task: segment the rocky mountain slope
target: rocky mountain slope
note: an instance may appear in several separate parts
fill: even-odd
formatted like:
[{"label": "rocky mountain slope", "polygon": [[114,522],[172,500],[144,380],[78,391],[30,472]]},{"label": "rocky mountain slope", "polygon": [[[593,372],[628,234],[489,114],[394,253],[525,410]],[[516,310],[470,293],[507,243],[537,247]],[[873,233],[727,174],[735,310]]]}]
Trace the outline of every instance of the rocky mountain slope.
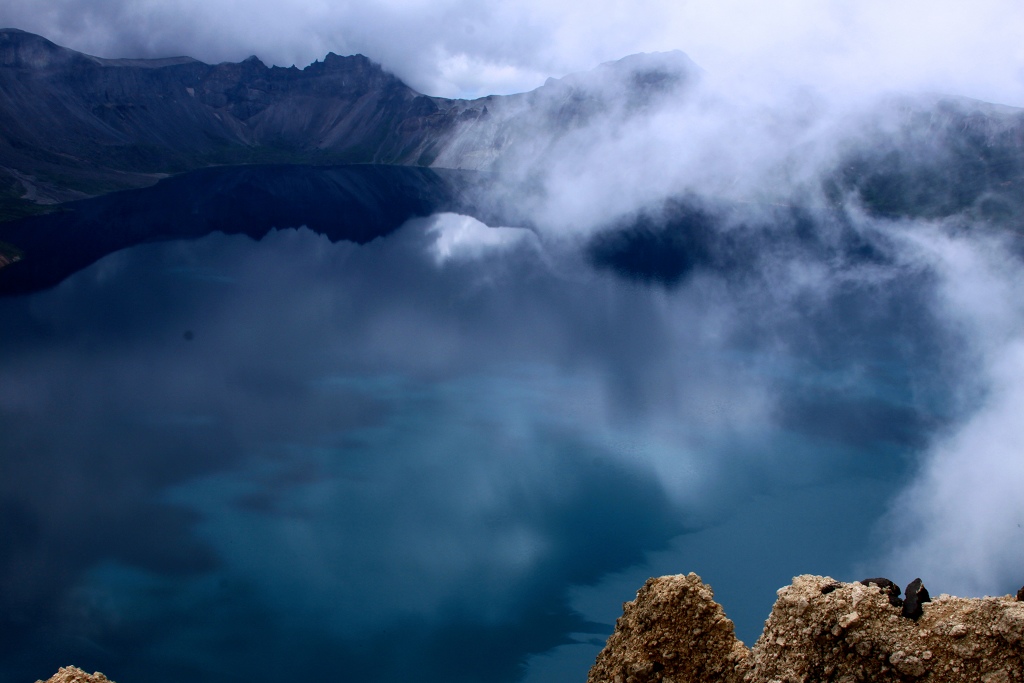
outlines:
[{"label": "rocky mountain slope", "polygon": [[158,176],[213,165],[279,161],[325,163],[366,162],[429,165],[439,136],[453,126],[463,107],[416,93],[363,56],[342,57],[332,54],[304,69],[267,67],[254,57],[237,64],[208,65],[187,57],[153,60],[102,60],[58,46],[38,36],[7,28],[0,32],[0,185],[7,194],[38,203],[56,202],[154,182]]},{"label": "rocky mountain slope", "polygon": [[898,598],[900,589],[882,578],[846,584],[824,577],[806,575],[794,578],[793,584],[782,589],[757,643],[750,650],[735,638],[732,625],[706,585],[693,573],[651,579],[642,587],[634,601],[625,604],[615,630],[591,670],[587,683],[705,683],[712,681],[735,683],[894,681],[1010,683],[1024,680],[1024,602],[1010,596],[969,599],[941,595],[931,600],[918,580],[908,587],[906,604]]},{"label": "rocky mountain slope", "polygon": [[12,28],[0,30],[0,219],[29,212],[35,207],[153,183],[162,176],[214,165],[282,162],[310,164],[372,163],[465,168],[486,168],[507,146],[530,139],[538,126],[577,126],[608,103],[601,84],[626,85],[626,95],[640,102],[660,89],[681,81],[695,68],[681,52],[660,56],[638,56],[605,66],[594,73],[550,81],[533,93],[468,101],[431,97],[418,93],[362,55],[343,57],[333,54],[302,69],[265,66],[255,55],[239,63],[206,64],[187,57],[160,59],[102,59],[61,47],[41,37]]},{"label": "rocky mountain slope", "polygon": [[[494,171],[503,186],[491,195],[496,212],[507,216],[526,199],[546,192],[541,171],[570,154],[588,166],[625,163],[600,141],[628,138],[636,128],[651,137],[650,119],[675,121],[703,72],[681,52],[630,56],[587,72],[551,80],[529,93],[462,100],[421,95],[365,57],[331,55],[304,68],[267,67],[254,56],[240,63],[206,64],[187,57],[159,59],[101,59],[61,47],[43,38],[13,28],[0,30],[0,222],[47,210],[71,200],[154,184],[163,177],[213,166],[270,163],[313,165],[380,164]],[[939,219],[954,215],[1021,228],[1024,214],[1024,111],[960,98],[918,95],[891,98],[867,107],[841,127],[833,152],[811,176],[809,195],[824,197],[842,212],[853,197],[870,213],[888,218],[911,217]],[[792,145],[792,158],[781,159],[779,171],[805,165],[800,145]],[[673,242],[673,225],[644,228],[661,242]],[[10,263],[19,256],[17,249],[0,243],[0,262]],[[709,100],[697,103],[715,117],[723,103]],[[784,116],[804,116],[802,112],[780,112]]]}]

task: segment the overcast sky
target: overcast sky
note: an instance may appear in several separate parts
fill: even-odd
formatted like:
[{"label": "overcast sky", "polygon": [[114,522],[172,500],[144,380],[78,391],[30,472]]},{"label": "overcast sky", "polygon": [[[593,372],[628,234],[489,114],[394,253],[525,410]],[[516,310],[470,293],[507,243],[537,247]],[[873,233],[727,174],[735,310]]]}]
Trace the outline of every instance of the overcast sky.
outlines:
[{"label": "overcast sky", "polygon": [[1018,106],[1024,105],[1024,46],[1018,30],[1024,23],[1024,5],[1017,0],[977,0],[971,3],[937,0],[780,0],[768,4],[749,0],[592,0],[586,4],[575,0],[302,0],[6,0],[0,7],[0,25],[36,32],[66,46],[103,57],[190,55],[206,61],[240,60],[254,53],[269,64],[304,66],[329,52],[366,54],[429,95],[466,96],[523,91],[540,85],[549,76],[560,76],[636,52],[681,49],[712,73],[729,77],[742,75],[759,82],[809,84],[825,89],[925,89],[956,93]]}]

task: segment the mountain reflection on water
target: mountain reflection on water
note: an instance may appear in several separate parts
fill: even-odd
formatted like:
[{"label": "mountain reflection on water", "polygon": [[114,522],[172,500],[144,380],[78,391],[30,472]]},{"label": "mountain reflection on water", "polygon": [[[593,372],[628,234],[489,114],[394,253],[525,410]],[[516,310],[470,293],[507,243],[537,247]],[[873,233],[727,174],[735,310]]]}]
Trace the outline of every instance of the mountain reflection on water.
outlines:
[{"label": "mountain reflection on water", "polygon": [[[648,574],[696,571],[713,585],[744,640],[755,639],[777,588],[807,570],[844,578],[875,551],[871,529],[909,470],[910,456],[951,407],[943,389],[956,378],[948,331],[930,313],[927,274],[893,268],[883,278],[855,280],[826,290],[775,287],[764,262],[742,274],[702,270],[669,288],[598,267],[565,245],[551,247],[529,232],[498,240],[471,219],[446,214],[414,220],[387,236],[361,244],[332,240],[307,228],[272,230],[260,240],[220,233],[117,250],[47,290],[0,300],[0,427],[5,445],[0,480],[0,679],[33,680],[71,662],[127,682],[300,680],[309,677],[383,681],[581,681],[621,607]],[[277,213],[282,229],[309,220]],[[239,210],[241,234],[253,214]]]},{"label": "mountain reflection on water", "polygon": [[455,170],[365,164],[344,166],[259,165],[211,168],[167,178],[148,188],[119,192],[62,205],[62,211],[0,224],[0,240],[16,246],[26,258],[0,270],[0,295],[36,291],[53,285],[111,252],[148,242],[199,237],[215,232],[242,234],[258,239],[275,227],[304,225],[332,239],[364,243],[395,231],[409,218],[454,210],[471,211],[467,200],[468,190],[486,176]]}]

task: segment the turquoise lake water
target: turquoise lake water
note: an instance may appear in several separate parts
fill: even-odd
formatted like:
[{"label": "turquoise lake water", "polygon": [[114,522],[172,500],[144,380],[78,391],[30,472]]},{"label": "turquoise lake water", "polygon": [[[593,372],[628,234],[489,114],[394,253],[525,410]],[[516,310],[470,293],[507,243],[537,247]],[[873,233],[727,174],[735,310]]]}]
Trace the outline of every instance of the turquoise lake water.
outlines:
[{"label": "turquoise lake water", "polygon": [[859,579],[886,543],[881,517],[912,471],[916,455],[956,408],[947,389],[962,380],[952,332],[931,315],[928,276],[891,267],[820,280],[801,262],[732,275],[701,270],[672,287],[625,278],[531,235],[460,252],[443,252],[431,218],[363,246],[333,242],[304,228],[275,231],[259,242],[237,235],[144,245],[117,252],[46,291],[0,300],[0,424],[6,445],[0,488],[4,616],[0,679],[35,680],[70,662],[124,681],[267,681],[321,676],[362,681],[582,681],[622,606],[650,575],[695,571],[711,583],[745,642],[754,641],[779,588],[800,572]]}]

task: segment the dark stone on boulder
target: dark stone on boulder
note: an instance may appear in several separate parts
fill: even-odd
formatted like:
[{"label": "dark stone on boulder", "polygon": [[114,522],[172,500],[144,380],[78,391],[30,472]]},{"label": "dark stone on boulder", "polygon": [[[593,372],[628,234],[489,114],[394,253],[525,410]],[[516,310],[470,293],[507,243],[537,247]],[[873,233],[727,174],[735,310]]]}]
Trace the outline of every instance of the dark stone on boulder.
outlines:
[{"label": "dark stone on boulder", "polygon": [[1024,587],[1020,588],[1022,589],[1019,589],[1016,595],[1016,600],[1019,601],[1024,602]]},{"label": "dark stone on boulder", "polygon": [[904,601],[899,597],[902,591],[898,584],[886,578],[879,577],[866,579],[859,581],[864,585],[874,585],[880,588],[888,597],[889,603],[895,607],[904,607]]},{"label": "dark stone on boulder", "polygon": [[902,612],[902,616],[915,620],[919,619],[923,614],[923,603],[931,601],[930,596],[921,579],[917,578],[909,584],[906,590],[906,598],[903,604]]},{"label": "dark stone on boulder", "polygon": [[838,582],[834,582],[821,587],[821,594],[825,595],[833,592],[844,585]]}]

